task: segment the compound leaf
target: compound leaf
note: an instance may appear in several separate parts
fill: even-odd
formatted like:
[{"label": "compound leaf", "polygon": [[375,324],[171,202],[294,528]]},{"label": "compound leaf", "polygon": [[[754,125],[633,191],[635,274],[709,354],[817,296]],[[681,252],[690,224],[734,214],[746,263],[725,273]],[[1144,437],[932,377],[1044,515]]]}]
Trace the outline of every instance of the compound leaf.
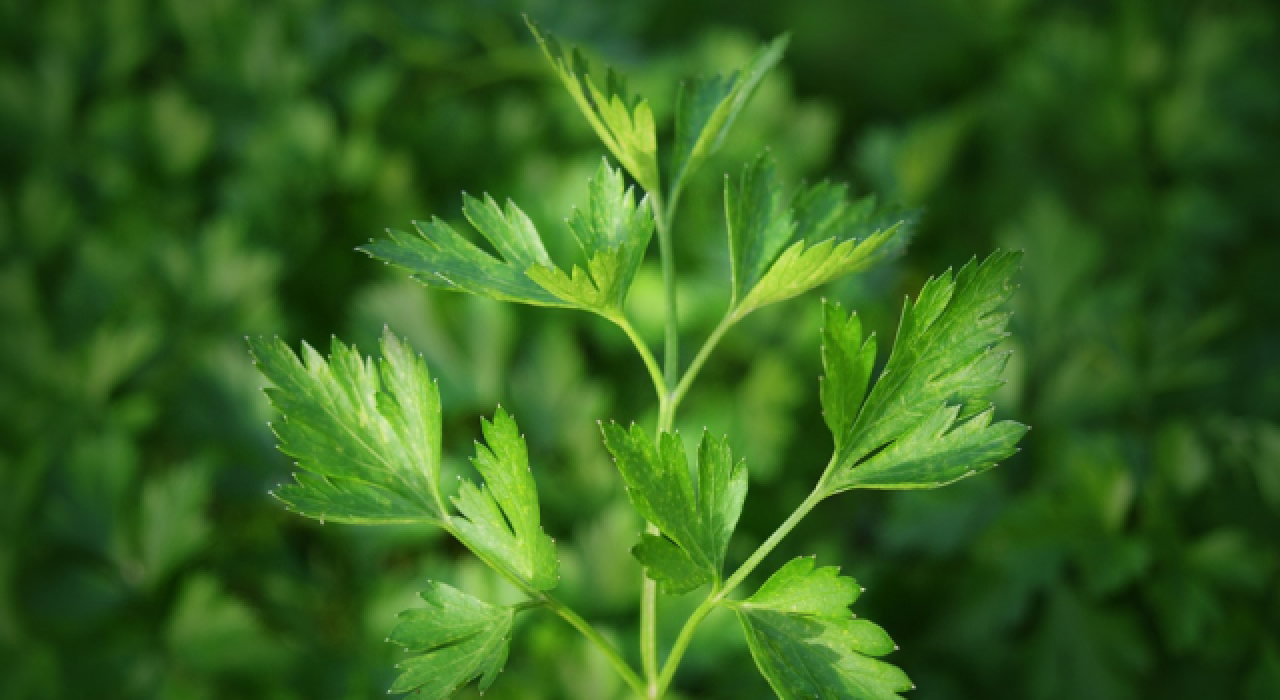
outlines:
[{"label": "compound leaf", "polygon": [[491,685],[506,662],[514,616],[514,608],[488,604],[444,584],[434,582],[420,595],[429,607],[403,611],[388,640],[417,655],[397,664],[402,671],[389,692],[413,692],[424,700],[442,700],[473,679],[480,677],[478,687],[482,693]]},{"label": "compound leaf", "polygon": [[823,183],[799,190],[794,196],[787,195],[776,173],[776,166],[766,153],[746,165],[739,179],[726,178],[725,201],[729,238],[732,284],[732,302],[735,314],[740,317],[761,306],[786,300],[834,279],[865,268],[901,250],[908,238],[911,219],[877,206],[873,197],[850,202],[846,187]]},{"label": "compound leaf", "polygon": [[738,615],[756,665],[782,700],[807,700],[813,698],[837,700],[900,700],[899,692],[913,688],[907,676],[899,669],[876,658],[896,649],[888,635],[876,624],[851,616],[849,608],[861,591],[853,578],[839,576],[836,567],[815,568],[813,557],[798,557],[779,569],[751,598],[730,605]]},{"label": "compound leaf", "polygon": [[480,487],[465,479],[453,501],[463,517],[453,521],[454,530],[461,541],[492,566],[503,568],[536,590],[548,590],[556,586],[558,579],[558,561],[554,543],[541,527],[538,497],[528,460],[527,448],[514,420],[499,406],[492,422],[482,419],[482,428],[487,445],[478,443],[473,463],[485,481]]},{"label": "compound leaf", "polygon": [[335,338],[328,362],[308,344],[302,343],[302,360],[281,340],[249,339],[251,351],[260,370],[274,385],[265,392],[283,417],[272,425],[283,452],[295,458],[305,473],[295,476],[296,483],[283,486],[273,494],[292,510],[311,518],[361,524],[428,522],[439,524],[449,519],[438,489],[441,452],[439,393],[424,361],[387,329],[381,341],[383,359],[376,364],[362,357],[354,346],[346,346]]},{"label": "compound leaf", "polygon": [[726,76],[718,75],[708,78],[699,77],[681,84],[677,97],[675,112],[675,139],[673,144],[669,188],[671,201],[676,198],[686,178],[698,169],[707,157],[719,149],[732,125],[764,77],[780,60],[790,39],[784,34],[760,48],[743,70]]},{"label": "compound leaf", "polygon": [[588,262],[585,270],[575,265],[567,275],[549,258],[536,227],[520,208],[508,200],[505,210],[486,194],[483,200],[464,195],[463,214],[500,255],[500,259],[480,249],[438,218],[429,223],[415,222],[419,236],[392,230],[388,239],[373,241],[359,249],[372,256],[410,271],[412,277],[430,286],[462,291],[498,300],[553,307],[578,308],[611,317],[619,313],[652,236],[654,221],[647,197],[637,203],[633,191],[627,187],[620,169],[613,169],[603,160],[595,177],[589,180],[587,208],[574,211],[568,222],[579,242]]},{"label": "compound leaf", "polygon": [[644,256],[654,229],[654,221],[647,197],[636,203],[633,189],[626,186],[621,169],[612,169],[604,159],[595,175],[589,182],[587,205],[585,209],[575,208],[569,219],[569,226],[578,241],[587,260],[586,272],[575,265],[569,276],[555,266],[535,265],[528,269],[528,276],[549,292],[582,308],[599,312],[620,312],[628,291]]},{"label": "compound leaf", "polygon": [[971,261],[953,278],[951,272],[927,281],[914,303],[906,303],[890,359],[863,404],[861,400],[872,358],[852,319],[843,324],[838,311],[829,306],[824,334],[824,363],[827,374],[823,389],[823,405],[837,445],[836,459],[825,480],[831,493],[853,488],[927,488],[942,485],[989,468],[1014,452],[1027,427],[1012,421],[992,422],[992,411],[986,398],[1003,383],[1000,377],[1009,354],[993,352],[993,346],[1004,337],[1009,314],[997,310],[1013,293],[1011,278],[1020,263],[1020,253],[998,251],[982,262]]},{"label": "compound leaf", "polygon": [[408,270],[413,278],[427,285],[467,292],[501,301],[511,301],[543,306],[566,307],[574,305],[537,284],[525,274],[531,267],[552,265],[535,228],[527,216],[512,202],[508,201],[505,211],[487,194],[483,201],[464,194],[464,215],[503,257],[499,260],[468,241],[438,217],[429,222],[414,222],[418,235],[388,229],[390,238],[370,242],[359,249],[373,257]]},{"label": "compound leaf", "polygon": [[660,177],[656,150],[656,132],[653,114],[647,101],[628,92],[624,77],[610,68],[607,72],[604,91],[600,89],[590,75],[590,69],[585,58],[576,48],[566,49],[554,36],[526,17],[528,25],[544,54],[579,108],[601,140],[617,159],[645,190],[652,193],[660,191]]},{"label": "compound leaf", "polygon": [[638,512],[661,531],[662,536],[644,535],[633,552],[644,566],[649,577],[661,583],[665,591],[672,594],[687,592],[700,585],[719,580],[728,543],[740,515],[747,488],[747,475],[744,461],[734,462],[726,439],[717,441],[704,431],[698,453],[698,482],[696,490],[681,441],[676,435],[661,433],[657,448],[639,426],[633,425],[630,432],[613,423],[602,427],[606,445],[612,454],[627,485],[629,497]]}]

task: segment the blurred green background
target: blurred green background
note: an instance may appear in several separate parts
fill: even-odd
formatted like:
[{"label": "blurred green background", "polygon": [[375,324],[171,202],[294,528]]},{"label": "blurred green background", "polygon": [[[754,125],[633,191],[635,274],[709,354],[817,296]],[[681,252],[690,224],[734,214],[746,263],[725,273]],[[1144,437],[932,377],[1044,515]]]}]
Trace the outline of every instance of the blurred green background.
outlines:
[{"label": "blurred green background", "polygon": [[[399,653],[382,640],[429,576],[499,599],[508,592],[460,548],[429,531],[325,526],[288,514],[265,493],[289,471],[263,422],[271,418],[242,336],[266,333],[322,345],[333,332],[368,349],[385,322],[425,353],[444,391],[446,452],[461,470],[480,422],[501,400],[528,434],[548,526],[563,551],[563,596],[633,652],[639,569],[626,552],[638,529],[597,436],[596,418],[654,420],[656,407],[642,367],[617,329],[581,314],[504,306],[424,288],[351,250],[384,228],[435,215],[459,221],[460,190],[514,197],[541,226],[555,256],[573,252],[561,222],[603,153],[522,28],[521,11],[630,74],[662,118],[669,115],[678,78],[738,67],[760,41],[790,30],[793,48],[685,198],[676,231],[685,348],[701,343],[728,298],[720,178],[767,144],[791,179],[833,177],[923,210],[920,232],[904,258],[823,292],[859,310],[882,337],[891,336],[902,298],[935,273],[999,246],[1027,249],[1011,345],[1017,351],[999,411],[1035,426],[1018,457],[983,476],[937,492],[851,493],[820,508],[760,571],[802,552],[842,566],[869,589],[857,607],[903,645],[890,659],[913,676],[916,699],[1280,698],[1280,6],[1266,0],[1232,2],[971,0],[527,2],[446,0],[378,2],[188,0],[0,1],[0,694],[3,698],[364,698],[384,695]],[[682,412],[680,426],[728,433],[751,469],[752,490],[730,558],[740,562],[807,493],[831,449],[817,402],[819,304],[813,295],[761,311],[730,333]],[[523,615],[509,664],[491,698],[623,698],[609,668],[556,618]],[[699,635],[677,682],[686,698],[769,698],[731,616],[714,613]],[[650,263],[631,294],[632,315],[658,346],[661,279]],[[693,599],[666,605],[667,640]]]}]

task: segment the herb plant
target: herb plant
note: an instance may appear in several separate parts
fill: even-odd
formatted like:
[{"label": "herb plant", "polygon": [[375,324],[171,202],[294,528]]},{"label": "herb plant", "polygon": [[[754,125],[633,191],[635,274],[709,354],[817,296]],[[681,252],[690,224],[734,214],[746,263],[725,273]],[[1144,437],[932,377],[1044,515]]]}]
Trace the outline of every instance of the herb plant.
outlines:
[{"label": "herb plant", "polygon": [[[999,252],[928,280],[914,300],[905,304],[894,344],[877,375],[877,337],[837,304],[823,302],[821,406],[835,443],[831,460],[809,496],[745,562],[726,570],[726,553],[748,491],[748,467],[727,442],[704,431],[691,460],[673,426],[677,409],[725,332],[748,314],[879,262],[904,248],[911,222],[907,216],[829,183],[786,189],[767,154],[755,158],[724,186],[731,289],[726,315],[686,367],[679,362],[672,227],[684,185],[722,142],[764,75],[780,60],[786,37],[767,43],[738,74],[690,81],[679,88],[670,156],[659,161],[654,113],[613,70],[595,80],[582,56],[530,22],[531,30],[562,82],[620,168],[605,160],[588,185],[584,204],[567,218],[586,260],[567,271],[549,258],[536,225],[513,203],[464,196],[463,214],[498,254],[487,253],[438,218],[363,247],[367,254],[405,269],[424,284],[499,300],[593,312],[617,325],[633,342],[651,377],[660,408],[654,435],[637,424],[601,423],[603,440],[647,529],[631,551],[643,567],[639,671],[593,626],[555,597],[559,566],[555,541],[542,529],[537,491],[524,439],[513,416],[498,407],[471,459],[483,483],[462,480],[455,494],[443,489],[440,393],[422,357],[387,329],[377,363],[335,338],[327,359],[304,342],[300,358],[281,340],[250,339],[256,364],[273,386],[266,393],[284,418],[272,425],[282,448],[303,470],[273,494],[292,511],[322,521],[356,524],[429,523],[445,530],[528,598],[517,605],[495,605],[436,581],[421,594],[427,607],[406,610],[388,638],[411,653],[390,690],[443,699],[477,677],[482,693],[502,672],[516,614],[544,609],[564,619],[596,645],[639,698],[663,698],[700,623],[717,606],[735,611],[759,669],[780,698],[894,698],[913,687],[904,672],[880,659],[896,648],[884,630],[850,611],[861,590],[854,580],[805,556],[790,560],[747,597],[734,596],[771,550],[821,501],[850,489],[931,489],[983,471],[1014,452],[1027,427],[1012,421],[992,422],[991,396],[1009,356],[993,349],[1003,336],[1019,253]],[[625,297],[655,233],[665,288],[665,343],[662,366],[623,312]],[[657,595],[708,589],[660,664],[656,635]]]}]

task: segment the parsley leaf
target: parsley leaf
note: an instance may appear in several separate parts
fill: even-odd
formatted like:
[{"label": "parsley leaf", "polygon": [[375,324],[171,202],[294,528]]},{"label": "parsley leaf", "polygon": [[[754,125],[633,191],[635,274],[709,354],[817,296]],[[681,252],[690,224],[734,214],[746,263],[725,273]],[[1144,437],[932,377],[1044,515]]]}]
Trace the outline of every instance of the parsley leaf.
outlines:
[{"label": "parsley leaf", "polygon": [[603,158],[597,173],[589,182],[588,204],[584,210],[575,208],[569,219],[569,226],[579,243],[587,260],[587,272],[575,265],[570,276],[554,266],[536,265],[528,269],[528,276],[551,293],[584,309],[607,314],[620,312],[628,291],[644,256],[654,229],[654,221],[647,197],[636,204],[632,188],[626,187],[621,169],[611,169]]},{"label": "parsley leaf", "polygon": [[707,157],[719,149],[732,125],[764,77],[780,60],[789,42],[789,36],[783,35],[759,49],[745,68],[728,76],[718,75],[709,78],[697,77],[688,82],[682,82],[677,97],[675,112],[675,132],[670,173],[669,199],[674,201],[688,176],[702,164]]},{"label": "parsley leaf", "polygon": [[558,562],[554,541],[541,529],[538,498],[528,459],[526,444],[514,420],[499,406],[492,422],[482,419],[482,428],[487,445],[476,443],[476,457],[471,461],[484,478],[484,484],[478,487],[465,479],[453,502],[464,517],[453,521],[456,536],[471,550],[495,568],[502,567],[535,589],[550,590],[556,586],[558,579]]},{"label": "parsley leaf", "polygon": [[874,358],[874,345],[870,339],[863,343],[856,317],[845,322],[837,307],[828,307],[823,336],[826,377],[821,401],[836,442],[836,456],[825,480],[829,494],[852,488],[926,488],[939,486],[989,468],[1013,453],[1028,427],[1012,421],[991,422],[993,412],[987,397],[1004,382],[1000,377],[1009,355],[992,349],[1004,336],[1009,314],[997,310],[1013,293],[1011,278],[1019,266],[1020,252],[997,252],[981,263],[970,261],[953,278],[951,272],[927,281],[914,303],[905,304],[891,357],[863,404],[862,397]]},{"label": "parsley leaf", "polygon": [[605,442],[628,486],[628,494],[637,511],[665,536],[644,535],[632,552],[646,568],[646,575],[662,584],[668,594],[684,593],[708,582],[719,582],[728,543],[740,515],[747,489],[747,473],[744,461],[733,462],[727,439],[715,440],[704,430],[697,456],[698,480],[696,493],[682,442],[678,436],[663,432],[656,448],[643,429],[634,424],[629,432],[614,423],[602,426]]},{"label": "parsley leaf", "polygon": [[512,301],[551,307],[578,308],[611,317],[619,313],[651,237],[655,223],[646,197],[637,204],[632,190],[626,187],[622,173],[603,161],[595,177],[589,181],[587,209],[574,211],[568,222],[587,259],[587,271],[575,266],[567,276],[549,257],[534,223],[510,200],[503,209],[487,194],[483,200],[464,195],[463,214],[500,254],[501,260],[480,249],[438,218],[429,223],[415,222],[419,236],[391,230],[389,239],[373,241],[359,249],[372,256],[410,271],[413,278],[429,285],[467,292],[501,301]]},{"label": "parsley leaf", "polygon": [[600,139],[641,186],[648,192],[660,192],[660,179],[656,148],[656,129],[652,111],[647,101],[629,92],[624,77],[611,68],[607,70],[604,91],[600,89],[591,77],[588,63],[577,48],[566,50],[554,36],[526,17],[529,28],[567,90]]},{"label": "parsley leaf", "polygon": [[388,640],[418,654],[398,664],[402,672],[389,691],[395,693],[414,692],[424,700],[442,700],[450,696],[462,685],[480,676],[478,687],[482,693],[491,685],[506,663],[515,608],[491,605],[444,584],[434,582],[420,595],[429,607],[403,611]]},{"label": "parsley leaf", "polygon": [[900,700],[898,693],[914,687],[903,671],[876,658],[896,649],[892,641],[879,625],[851,616],[848,608],[861,592],[853,578],[839,576],[836,567],[814,568],[813,557],[797,557],[780,569],[750,598],[737,603],[724,603],[735,610],[742,625],[754,660],[780,699],[791,700],[818,698],[837,700]]},{"label": "parsley leaf", "polygon": [[388,228],[389,239],[376,240],[357,248],[373,257],[408,270],[413,278],[427,285],[462,291],[501,301],[511,301],[546,306],[569,306],[566,302],[541,287],[525,274],[534,265],[552,265],[532,222],[513,202],[508,200],[505,211],[487,194],[483,201],[464,194],[463,214],[503,257],[501,261],[468,241],[442,220],[434,218],[429,222],[414,222],[418,236]]},{"label": "parsley leaf", "polygon": [[761,306],[785,300],[839,277],[867,267],[902,249],[908,237],[912,220],[877,206],[873,197],[850,202],[846,188],[824,182],[788,195],[779,181],[773,160],[766,152],[747,165],[738,179],[726,178],[725,201],[729,238],[732,282],[732,307],[739,318]]},{"label": "parsley leaf", "polygon": [[309,344],[303,343],[301,361],[283,341],[258,338],[249,341],[258,368],[275,386],[264,391],[284,418],[272,425],[283,452],[293,457],[307,473],[295,475],[296,483],[282,486],[275,494],[288,508],[308,517],[357,524],[428,522],[440,524],[449,519],[437,485],[441,459],[440,410],[438,390],[421,358],[387,329],[381,341],[383,359],[378,363],[362,358],[357,349],[334,339],[328,363]]}]

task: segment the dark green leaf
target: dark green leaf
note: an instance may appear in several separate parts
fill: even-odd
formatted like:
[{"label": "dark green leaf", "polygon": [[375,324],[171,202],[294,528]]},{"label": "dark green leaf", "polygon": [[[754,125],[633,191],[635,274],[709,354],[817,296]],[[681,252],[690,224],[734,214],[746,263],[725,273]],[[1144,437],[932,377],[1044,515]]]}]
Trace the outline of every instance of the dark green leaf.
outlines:
[{"label": "dark green leaf", "polygon": [[836,440],[835,449],[837,453],[844,447],[843,442],[861,407],[873,368],[876,350],[874,332],[863,341],[861,323],[856,313],[846,317],[839,303],[828,304],[824,299],[823,309],[824,315],[822,333],[822,359],[826,374],[821,383],[821,401],[825,421]]},{"label": "dark green leaf", "polygon": [[646,536],[633,551],[644,566],[649,577],[660,582],[668,593],[682,593],[703,584],[719,580],[728,543],[739,517],[747,489],[747,476],[744,462],[733,463],[727,440],[715,441],[704,431],[698,454],[698,486],[696,492],[682,443],[676,435],[661,433],[657,449],[640,426],[633,425],[630,432],[611,422],[603,427],[605,442],[628,486],[628,494],[637,511],[660,530],[664,537]]},{"label": "dark green leaf", "polygon": [[756,53],[743,71],[726,76],[718,75],[708,78],[699,77],[681,85],[677,98],[675,114],[675,140],[673,145],[669,187],[670,199],[674,200],[687,177],[697,170],[709,155],[719,149],[732,125],[768,71],[778,63],[789,42],[789,36],[783,35],[764,46]]},{"label": "dark green leaf", "polygon": [[998,310],[1014,291],[1011,279],[1019,264],[1020,253],[997,252],[980,264],[975,260],[964,266],[953,281],[951,273],[927,281],[914,304],[905,305],[892,355],[854,420],[850,420],[851,396],[860,395],[865,384],[866,360],[852,355],[857,339],[849,329],[825,336],[840,355],[827,363],[828,380],[841,389],[824,390],[824,408],[835,407],[829,419],[838,447],[834,466],[825,478],[829,493],[852,488],[927,488],[941,485],[989,468],[1014,452],[1027,427],[1009,420],[991,424],[992,412],[986,399],[1002,382],[1000,376],[1009,356],[992,350],[1004,336],[1009,314]]},{"label": "dark green leaf", "polygon": [[483,693],[494,681],[506,662],[514,616],[514,608],[490,605],[444,584],[434,582],[420,595],[429,607],[403,611],[388,640],[417,655],[397,665],[402,671],[389,692],[412,692],[424,700],[442,700],[473,679],[479,677],[479,690]]},{"label": "dark green leaf", "polygon": [[815,568],[811,556],[795,558],[772,576],[751,598],[730,605],[737,613],[757,665],[780,699],[789,700],[820,698],[835,700],[893,700],[901,697],[897,694],[913,687],[906,675],[897,668],[876,658],[896,649],[890,637],[876,624],[850,616],[849,608],[861,591],[854,579],[839,576],[836,567]]}]

